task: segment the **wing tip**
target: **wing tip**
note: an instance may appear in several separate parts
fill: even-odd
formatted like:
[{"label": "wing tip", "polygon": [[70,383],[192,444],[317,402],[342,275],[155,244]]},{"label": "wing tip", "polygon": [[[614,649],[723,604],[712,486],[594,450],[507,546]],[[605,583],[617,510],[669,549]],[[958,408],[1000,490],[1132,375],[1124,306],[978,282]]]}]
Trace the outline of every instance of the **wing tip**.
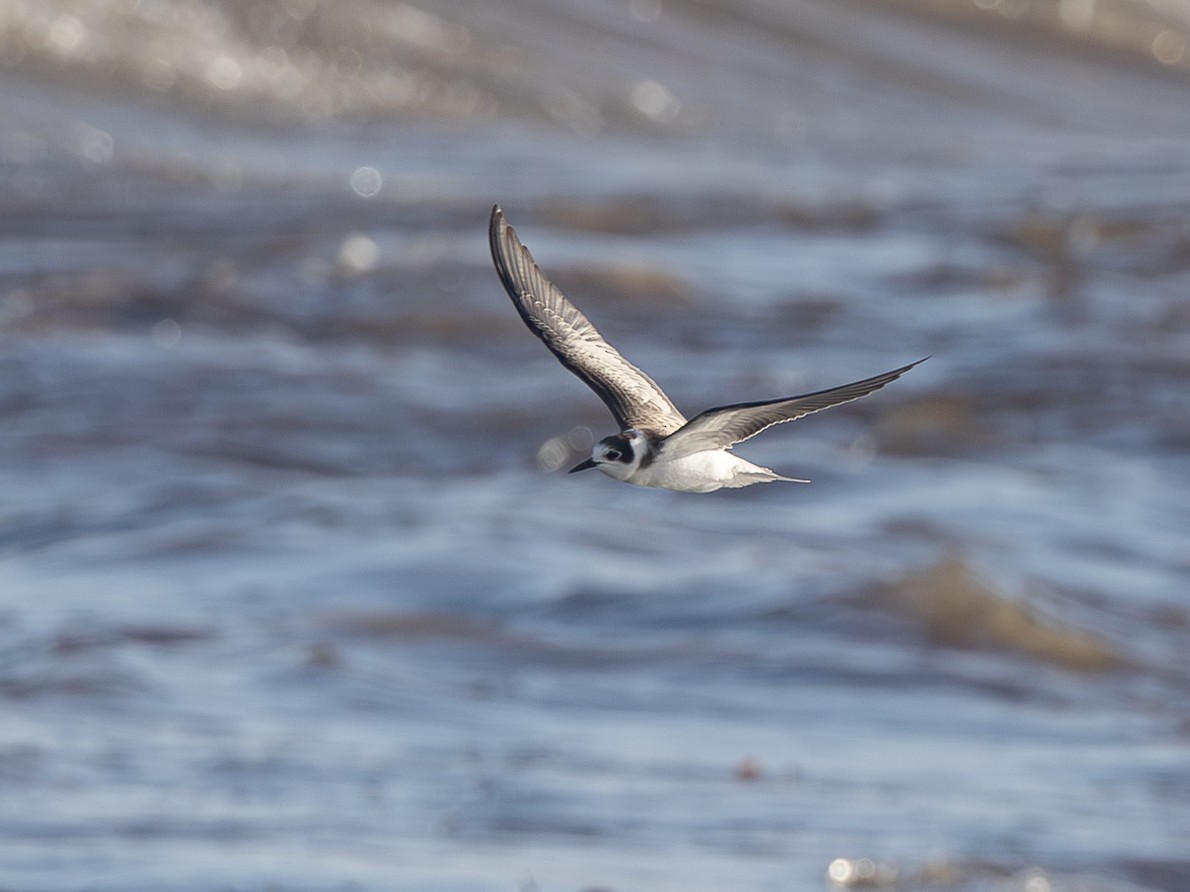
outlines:
[{"label": "wing tip", "polygon": [[900,368],[895,370],[892,374],[896,374],[898,377],[908,371],[923,363],[932,357],[932,353],[927,355]]},{"label": "wing tip", "polygon": [[516,262],[516,248],[523,250],[515,231],[507,221],[499,203],[493,205],[490,216],[489,233],[489,248],[498,273],[511,295],[513,285],[512,264]]},{"label": "wing tip", "polygon": [[[906,373],[931,358],[932,353],[903,366],[877,376],[854,383],[859,384],[874,384],[873,390],[868,392],[873,392],[898,379]],[[851,385],[842,385],[845,387]]]},{"label": "wing tip", "polygon": [[507,224],[503,211],[499,204],[494,204],[490,214],[489,233],[494,245],[500,232]]}]

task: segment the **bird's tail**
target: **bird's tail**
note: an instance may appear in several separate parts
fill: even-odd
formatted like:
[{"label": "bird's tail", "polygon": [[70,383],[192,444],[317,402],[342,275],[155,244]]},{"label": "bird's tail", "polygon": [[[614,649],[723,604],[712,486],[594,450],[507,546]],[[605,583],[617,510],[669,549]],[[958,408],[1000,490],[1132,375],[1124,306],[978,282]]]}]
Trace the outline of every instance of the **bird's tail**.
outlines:
[{"label": "bird's tail", "polygon": [[803,478],[794,478],[781,475],[770,469],[754,465],[750,468],[737,473],[732,482],[724,485],[733,488],[737,488],[759,483],[786,482],[809,484],[811,480]]},{"label": "bird's tail", "polygon": [[780,475],[770,471],[772,475],[771,477],[767,478],[765,482],[790,482],[803,484],[807,484],[811,483],[811,480],[804,478],[793,478]]}]

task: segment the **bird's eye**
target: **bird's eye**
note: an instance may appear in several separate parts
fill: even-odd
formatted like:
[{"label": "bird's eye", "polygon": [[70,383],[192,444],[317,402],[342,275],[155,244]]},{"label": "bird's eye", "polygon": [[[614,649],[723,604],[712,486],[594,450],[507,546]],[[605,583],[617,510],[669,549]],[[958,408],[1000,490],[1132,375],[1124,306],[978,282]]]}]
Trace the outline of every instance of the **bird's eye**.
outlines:
[{"label": "bird's eye", "polygon": [[621,455],[619,451],[612,449],[614,450],[609,450],[605,453],[605,457],[609,460],[613,461],[617,461],[620,459]]}]

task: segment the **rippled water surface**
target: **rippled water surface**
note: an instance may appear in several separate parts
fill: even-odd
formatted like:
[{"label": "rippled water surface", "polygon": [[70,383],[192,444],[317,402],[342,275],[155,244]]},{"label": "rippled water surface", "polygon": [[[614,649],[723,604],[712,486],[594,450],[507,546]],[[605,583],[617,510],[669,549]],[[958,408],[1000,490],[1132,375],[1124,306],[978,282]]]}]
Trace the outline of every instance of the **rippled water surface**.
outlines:
[{"label": "rippled water surface", "polygon": [[[838,888],[1127,892],[1190,889],[1190,18],[1176,3],[578,0],[475,3],[6,0],[0,21],[0,888],[18,890],[790,890]],[[503,294],[487,254],[486,215],[498,201],[556,283],[685,410],[824,388],[932,356],[878,395],[749,440],[741,455],[814,483],[685,496],[557,473],[613,429],[604,407],[530,336]]]}]

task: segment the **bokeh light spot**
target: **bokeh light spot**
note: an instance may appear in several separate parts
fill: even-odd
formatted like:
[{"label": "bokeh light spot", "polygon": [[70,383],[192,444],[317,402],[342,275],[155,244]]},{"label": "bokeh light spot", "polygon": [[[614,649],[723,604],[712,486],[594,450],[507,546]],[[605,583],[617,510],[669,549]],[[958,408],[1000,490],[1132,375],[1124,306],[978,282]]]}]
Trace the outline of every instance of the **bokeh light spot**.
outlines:
[{"label": "bokeh light spot", "polygon": [[1154,37],[1151,48],[1152,54],[1159,62],[1169,65],[1176,64],[1184,59],[1186,48],[1185,41],[1182,36],[1173,31],[1163,30]]},{"label": "bokeh light spot", "polygon": [[369,271],[375,267],[379,258],[379,248],[375,241],[364,233],[354,232],[346,236],[341,244],[337,258],[340,267],[350,273],[359,274]]},{"label": "bokeh light spot", "polygon": [[376,168],[368,166],[360,166],[350,176],[350,187],[357,195],[367,198],[372,198],[379,194],[383,186],[383,177]]},{"label": "bokeh light spot", "polygon": [[242,69],[238,62],[229,56],[222,55],[213,59],[206,68],[206,78],[212,85],[221,90],[228,91],[235,89],[240,83],[243,74]]},{"label": "bokeh light spot", "polygon": [[631,104],[642,114],[651,119],[660,123],[667,124],[675,120],[680,110],[680,103],[671,91],[663,85],[653,80],[646,80],[636,84],[631,93]]}]

